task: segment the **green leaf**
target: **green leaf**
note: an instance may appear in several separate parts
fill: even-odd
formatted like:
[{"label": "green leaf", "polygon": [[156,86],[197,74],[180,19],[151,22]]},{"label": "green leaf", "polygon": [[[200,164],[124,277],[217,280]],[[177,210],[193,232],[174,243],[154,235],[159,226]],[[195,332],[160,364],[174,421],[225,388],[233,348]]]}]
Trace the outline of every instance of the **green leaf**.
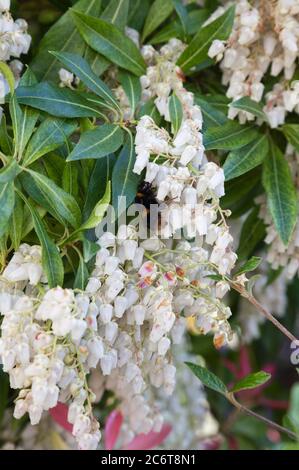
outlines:
[{"label": "green leaf", "polygon": [[204,367],[188,362],[185,363],[202,383],[207,387],[221,394],[225,395],[228,391],[224,383],[213,373]]},{"label": "green leaf", "polygon": [[86,60],[78,55],[70,53],[61,53],[53,51],[54,52],[50,52],[73,73],[92,91],[97,95],[104,99],[106,102],[111,104],[114,109],[119,109],[119,105],[116,100],[108,86],[95,74],[90,66]]},{"label": "green leaf", "polygon": [[118,211],[118,203],[125,197],[126,208],[134,201],[137,191],[138,185],[140,181],[140,177],[133,173],[133,169],[136,157],[134,147],[133,138],[131,134],[130,134],[121,152],[118,157],[113,169],[112,178],[112,204],[117,213]]},{"label": "green leaf", "polygon": [[262,119],[262,120],[267,122],[268,120],[267,116],[264,112],[263,110],[263,106],[259,103],[255,101],[248,97],[243,97],[231,103],[230,107],[231,106],[237,109],[240,109],[247,112],[252,114],[257,117]]},{"label": "green leaf", "polygon": [[272,375],[264,371],[258,371],[260,372],[252,373],[250,374],[238,381],[230,391],[234,393],[243,390],[253,389],[258,387],[264,384],[270,380],[271,376]]},{"label": "green leaf", "polygon": [[234,121],[229,121],[223,125],[218,127],[208,128],[204,135],[204,145],[207,150],[216,149],[220,149],[227,150],[240,148],[244,146],[258,137],[259,135],[256,129],[253,125],[249,126],[245,125],[241,125]]},{"label": "green leaf", "polygon": [[76,228],[81,224],[81,216],[80,209],[75,199],[54,183],[52,180],[41,174],[31,170],[28,170],[21,175],[21,182],[28,194],[40,205],[46,209],[59,221],[63,224],[68,222],[72,227]]},{"label": "green leaf", "polygon": [[47,118],[42,123],[34,134],[28,145],[24,158],[24,164],[27,166],[31,164],[42,156],[59,147],[67,142],[67,138],[76,130],[78,124],[74,121],[68,121],[52,118]]},{"label": "green leaf", "polygon": [[144,41],[151,33],[157,29],[159,25],[165,21],[170,15],[174,9],[174,6],[172,0],[155,0],[152,4],[147,16],[144,27],[142,35],[142,41]]},{"label": "green leaf", "polygon": [[136,45],[115,26],[101,19],[97,19],[83,14],[73,10],[73,15],[77,26],[80,33],[89,46],[103,55],[117,65],[130,71],[136,75],[139,76],[145,73],[145,64],[141,54]]},{"label": "green leaf", "polygon": [[22,169],[15,160],[11,160],[11,162],[10,162],[0,170],[0,184],[9,183],[7,182],[13,181],[18,174],[22,171]]},{"label": "green leaf", "polygon": [[221,16],[211,23],[200,29],[191,42],[178,59],[177,63],[185,72],[194,66],[197,66],[208,59],[208,51],[214,39],[222,40],[226,40],[229,36],[231,32],[234,20],[235,12],[235,6],[232,6]]},{"label": "green leaf", "polygon": [[266,232],[264,223],[262,219],[258,217],[259,211],[259,207],[254,207],[243,224],[241,233],[240,237],[239,246],[237,252],[239,260],[243,260],[247,258],[251,255],[258,243],[265,239]]},{"label": "green leaf", "polygon": [[295,148],[298,153],[299,151],[299,124],[286,124],[281,127],[283,133],[290,144]]},{"label": "green leaf", "polygon": [[47,233],[44,225],[40,216],[38,212],[27,199],[26,204],[29,209],[32,218],[35,231],[40,241],[42,249],[42,264],[44,269],[47,276],[49,287],[52,288],[63,285],[64,271],[62,260],[60,256],[58,248],[52,240]]},{"label": "green leaf", "polygon": [[15,93],[11,95],[11,96],[9,104],[9,109],[11,117],[14,137],[14,139],[15,155],[18,152],[21,133],[21,129],[24,118],[23,112],[20,106],[19,105],[18,100]]},{"label": "green leaf", "polygon": [[79,230],[86,230],[91,229],[95,227],[100,223],[103,218],[106,211],[110,203],[111,197],[111,185],[110,180],[107,184],[106,189],[104,195],[101,200],[97,203],[87,221],[81,226]]},{"label": "green leaf", "polygon": [[262,260],[260,257],[256,257],[254,255],[251,259],[246,262],[243,266],[239,268],[235,274],[235,277],[247,272],[254,271],[260,264]]},{"label": "green leaf", "polygon": [[89,273],[85,263],[82,256],[80,255],[79,263],[74,283],[74,289],[84,290],[88,281],[89,275]]},{"label": "green leaf", "polygon": [[[43,37],[41,41],[37,52],[34,57],[34,58],[30,65],[39,80],[48,81],[54,81],[57,83],[59,79],[58,73],[61,67],[57,58],[51,55],[49,51],[71,52],[81,55],[88,54],[88,49],[85,43],[77,29],[74,23],[71,10],[68,10],[48,31]],[[76,10],[97,16],[99,14],[101,6],[101,0],[81,0],[75,4]]]},{"label": "green leaf", "polygon": [[0,126],[0,147],[3,153],[7,155],[12,155],[13,153],[13,144],[12,139],[9,134],[8,131],[6,123],[6,118],[5,114],[3,114],[1,119]]},{"label": "green leaf", "polygon": [[79,193],[78,176],[78,168],[76,164],[76,163],[69,162],[69,163],[65,165],[62,176],[62,186],[64,190],[65,191],[69,194],[70,194],[75,198],[77,199]]},{"label": "green leaf", "polygon": [[203,126],[204,130],[205,130],[210,127],[221,126],[225,124],[229,121],[228,120],[227,116],[216,108],[212,106],[209,102],[205,100],[205,97],[201,96],[195,96],[195,103],[200,106],[202,112],[203,118]]},{"label": "green leaf", "polygon": [[287,417],[292,426],[292,428],[299,436],[299,383],[295,383],[292,387],[290,394],[290,398],[289,407],[287,415]]},{"label": "green leaf", "polygon": [[14,250],[17,250],[19,248],[22,238],[24,234],[22,229],[23,229],[24,212],[22,199],[21,199],[16,192],[15,197],[15,203],[11,219],[9,226],[9,233]]},{"label": "green leaf", "polygon": [[187,37],[188,29],[188,13],[186,7],[182,4],[181,0],[172,0],[174,7],[182,25],[184,39],[185,38]]},{"label": "green leaf", "polygon": [[127,24],[128,15],[129,7],[129,0],[110,0],[106,8],[100,18],[116,26],[121,30],[124,31],[125,27]]},{"label": "green leaf", "polygon": [[43,82],[36,85],[28,87],[18,87],[16,93],[19,103],[31,106],[46,112],[51,115],[63,118],[94,117],[102,117],[102,113],[95,107],[90,104],[79,92],[64,88],[59,87],[46,82]]},{"label": "green leaf", "polygon": [[4,76],[9,86],[10,92],[13,96],[15,89],[15,79],[11,69],[10,68],[5,62],[1,61],[0,62],[0,71]]},{"label": "green leaf", "polygon": [[86,197],[83,209],[83,220],[86,220],[88,218],[97,202],[103,197],[108,181],[111,180],[112,175],[112,171],[115,161],[115,154],[110,154],[96,161],[93,170],[89,179],[88,188],[86,193]]},{"label": "green leaf", "polygon": [[8,223],[13,211],[15,200],[15,194],[13,182],[8,182],[0,185],[0,222],[1,220],[0,229],[0,237],[2,237],[6,231]]},{"label": "green leaf", "polygon": [[267,196],[267,204],[275,225],[277,231],[284,244],[287,245],[290,239],[297,221],[298,209],[297,200],[297,196],[289,166],[284,156],[278,147],[277,147],[271,139],[269,153],[264,162],[263,173],[263,184],[265,188]]},{"label": "green leaf", "polygon": [[132,109],[132,117],[133,117],[137,106],[141,98],[141,86],[139,78],[129,73],[125,72],[120,72],[119,77],[120,82],[129,101],[131,109]]},{"label": "green leaf", "polygon": [[224,164],[223,168],[225,175],[226,181],[241,175],[249,171],[262,163],[268,153],[269,147],[268,139],[266,135],[261,134],[256,141],[251,142],[245,146],[240,149],[235,150],[230,152]]},{"label": "green leaf", "polygon": [[83,254],[84,262],[87,263],[94,257],[99,250],[99,245],[96,243],[92,242],[85,238],[83,241]]},{"label": "green leaf", "polygon": [[183,109],[180,101],[177,96],[173,93],[170,98],[169,103],[169,111],[172,128],[172,132],[175,136],[176,135],[181,125],[183,117]]},{"label": "green leaf", "polygon": [[119,126],[111,124],[105,124],[94,129],[82,134],[78,144],[76,146],[67,159],[67,161],[71,161],[94,158],[98,159],[107,155],[117,150],[122,145],[123,139],[123,131]]}]

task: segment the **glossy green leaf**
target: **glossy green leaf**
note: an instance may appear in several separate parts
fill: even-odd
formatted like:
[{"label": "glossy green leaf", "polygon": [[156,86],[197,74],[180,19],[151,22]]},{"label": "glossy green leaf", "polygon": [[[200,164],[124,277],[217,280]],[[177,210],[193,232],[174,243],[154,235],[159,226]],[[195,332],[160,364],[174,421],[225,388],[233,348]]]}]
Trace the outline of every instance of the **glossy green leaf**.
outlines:
[{"label": "glossy green leaf", "polygon": [[5,62],[1,61],[0,62],[0,72],[5,78],[9,86],[10,92],[13,96],[15,89],[15,79],[12,71],[8,65]]},{"label": "glossy green leaf", "polygon": [[182,105],[178,97],[173,93],[170,98],[169,101],[169,112],[172,128],[172,132],[175,136],[176,135],[181,125],[183,117],[183,110]]},{"label": "glossy green leaf", "polygon": [[70,162],[65,165],[62,176],[62,186],[64,190],[65,191],[76,199],[77,199],[79,192],[78,177],[78,173],[79,173],[77,164],[74,162]]},{"label": "glossy green leaf", "polygon": [[181,1],[182,0],[172,0],[174,7],[182,25],[184,39],[185,38],[187,37],[188,29],[188,12],[185,6]]},{"label": "glossy green leaf", "polygon": [[79,92],[64,88],[59,87],[46,82],[43,82],[36,85],[28,87],[18,87],[16,93],[19,103],[27,105],[42,110],[55,117],[67,118],[90,117],[101,117],[102,113],[94,106],[85,99]]},{"label": "glossy green leaf", "polygon": [[92,242],[85,238],[83,241],[83,254],[84,262],[87,263],[94,257],[99,250],[99,245],[96,243]]},{"label": "glossy green leaf", "polygon": [[172,0],[154,0],[148,13],[145,23],[142,35],[142,41],[144,41],[151,33],[157,29],[159,25],[165,21],[170,15],[174,9],[174,6]]},{"label": "glossy green leaf", "polygon": [[21,175],[21,182],[28,194],[40,205],[47,210],[59,221],[63,224],[68,222],[72,227],[76,228],[81,224],[81,215],[79,207],[75,199],[58,186],[50,179],[40,173],[30,170],[28,170]]},{"label": "glossy green leaf", "polygon": [[297,221],[298,209],[297,196],[289,166],[284,156],[275,143],[271,139],[270,144],[269,153],[264,162],[263,175],[263,182],[267,196],[267,204],[275,225],[277,231],[284,244],[287,245],[290,239]]},{"label": "glossy green leaf", "polygon": [[9,109],[12,122],[14,141],[15,154],[18,154],[17,153],[19,149],[19,145],[20,141],[22,124],[24,120],[24,115],[17,98],[15,93],[11,95],[11,96],[9,104]]},{"label": "glossy green leaf", "polygon": [[64,271],[62,260],[60,256],[59,251],[57,247],[53,241],[48,235],[42,220],[38,212],[31,203],[27,200],[26,203],[32,217],[34,229],[40,241],[42,249],[42,261],[43,267],[47,276],[49,287],[52,288],[63,285]]},{"label": "glossy green leaf", "polygon": [[65,66],[73,73],[92,91],[97,95],[101,97],[106,101],[111,104],[114,108],[119,109],[119,105],[116,100],[112,92],[106,84],[95,74],[90,66],[86,60],[78,55],[70,53],[61,53],[53,51],[52,54],[58,58],[61,63]]},{"label": "glossy green leaf", "polygon": [[106,57],[114,63],[125,69],[130,71],[136,75],[139,76],[145,73],[145,64],[141,54],[136,45],[115,26],[101,19],[97,19],[83,14],[73,10],[73,15],[78,29],[82,36],[89,46]]},{"label": "glossy green leaf", "polygon": [[12,215],[9,226],[9,234],[14,250],[16,250],[19,248],[22,238],[24,234],[23,232],[23,228],[24,212],[22,199],[15,193],[15,203]]},{"label": "glossy green leaf", "polygon": [[228,391],[224,383],[213,373],[204,367],[188,362],[186,362],[186,364],[201,382],[207,387],[217,392],[222,394],[226,394]]},{"label": "glossy green leaf", "polygon": [[248,97],[243,97],[231,103],[231,107],[242,110],[252,114],[257,117],[267,122],[268,120],[267,115],[264,113],[262,104],[255,101]]},{"label": "glossy green leaf", "polygon": [[252,373],[250,374],[238,381],[230,391],[234,393],[238,392],[242,390],[254,389],[264,384],[270,380],[271,376],[272,375],[264,371],[258,371],[260,372]]},{"label": "glossy green leaf", "polygon": [[120,30],[124,31],[125,27],[127,23],[129,8],[129,0],[110,0],[105,10],[101,15],[101,19],[102,19],[118,27]]},{"label": "glossy green leaf", "polygon": [[2,237],[6,231],[8,223],[13,211],[15,200],[15,195],[13,182],[8,182],[0,185],[0,222],[1,220],[0,227],[0,237]]},{"label": "glossy green leaf", "polygon": [[74,283],[74,289],[84,290],[87,284],[89,276],[89,273],[85,262],[84,261],[83,257],[80,255],[79,263]]},{"label": "glossy green leaf", "polygon": [[223,168],[225,175],[226,181],[241,175],[249,171],[262,163],[268,153],[269,147],[267,135],[258,135],[258,139],[254,141],[239,149],[230,152],[224,164]]},{"label": "glossy green leaf", "polygon": [[52,118],[47,118],[42,123],[34,134],[28,145],[24,158],[24,164],[27,166],[31,164],[42,156],[54,150],[67,142],[67,138],[76,130],[78,124],[74,121],[70,121]]},{"label": "glossy green leaf", "polygon": [[229,36],[231,32],[234,20],[235,12],[235,6],[232,6],[221,16],[209,24],[200,29],[191,42],[178,59],[177,64],[185,71],[190,70],[193,66],[197,66],[208,59],[208,51],[214,39],[222,40],[226,40]]},{"label": "glossy green leaf", "polygon": [[122,86],[130,104],[130,106],[132,110],[132,118],[134,115],[134,113],[139,102],[141,98],[141,86],[139,78],[129,73],[121,71],[119,75],[119,79]]},{"label": "glossy green leaf", "polygon": [[243,147],[250,142],[258,138],[259,135],[256,129],[253,125],[241,125],[233,121],[229,121],[222,126],[209,128],[204,133],[204,145],[206,150],[217,149],[229,150]]},{"label": "glossy green leaf", "polygon": [[8,131],[5,114],[3,114],[1,119],[0,126],[0,148],[3,153],[7,155],[12,155],[13,153],[13,142],[11,137]]},{"label": "glossy green leaf", "polygon": [[5,167],[1,168],[0,173],[0,184],[9,183],[7,182],[13,181],[18,174],[22,171],[22,169],[15,160],[11,160]]},{"label": "glossy green leaf", "polygon": [[202,112],[203,118],[203,126],[204,130],[211,127],[221,126],[227,123],[228,119],[226,115],[215,107],[214,107],[203,97],[199,96],[195,96],[195,103],[200,106]]},{"label": "glossy green leaf", "polygon": [[281,129],[289,143],[295,148],[298,153],[299,151],[299,124],[284,124]]},{"label": "glossy green leaf", "polygon": [[[59,78],[58,73],[61,67],[59,62],[56,57],[52,56],[48,51],[72,52],[82,56],[88,53],[88,49],[85,43],[77,29],[73,20],[71,10],[68,10],[48,31],[43,37],[41,41],[37,52],[33,60],[30,65],[33,71],[39,80],[59,82]],[[75,4],[76,11],[81,11],[87,14],[92,14],[98,17],[101,7],[101,0],[81,0]],[[95,58],[93,53],[93,60]]]},{"label": "glossy green leaf", "polygon": [[[134,200],[136,195],[140,177],[133,173],[133,169],[136,157],[134,147],[133,138],[130,134],[121,152],[118,157],[113,169],[112,178],[112,204],[119,216],[118,206],[119,202],[123,200],[127,208]],[[127,198],[124,201],[123,197]]]},{"label": "glossy green leaf", "polygon": [[155,104],[155,98],[152,98],[146,102],[140,109],[138,113],[138,118],[139,118],[145,115],[150,116],[154,121],[157,125],[159,125],[162,119],[160,114],[159,113]]},{"label": "glossy green leaf", "polygon": [[257,257],[253,256],[252,258],[248,260],[245,264],[236,271],[235,276],[239,276],[240,275],[248,272],[253,271],[259,266],[262,260],[260,257]]},{"label": "glossy green leaf", "polygon": [[119,126],[111,124],[105,124],[93,130],[88,131],[82,134],[79,142],[69,156],[67,161],[72,161],[86,159],[95,159],[103,157],[117,150],[122,145],[123,139],[123,131]]}]

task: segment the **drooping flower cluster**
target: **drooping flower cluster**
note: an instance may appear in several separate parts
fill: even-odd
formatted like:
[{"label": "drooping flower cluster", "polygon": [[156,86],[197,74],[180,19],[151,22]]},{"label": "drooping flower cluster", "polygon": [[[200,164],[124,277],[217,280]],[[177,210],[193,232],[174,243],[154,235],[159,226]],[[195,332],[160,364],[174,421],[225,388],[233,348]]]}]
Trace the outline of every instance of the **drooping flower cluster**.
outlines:
[{"label": "drooping flower cluster", "polygon": [[[287,246],[281,240],[275,228],[271,215],[268,210],[265,195],[257,197],[256,201],[260,206],[259,216],[264,222],[266,226],[266,236],[265,241],[268,246],[267,255],[267,261],[269,262],[273,269],[286,268],[286,274],[288,279],[292,279],[298,272],[299,266],[299,225],[297,221],[293,234],[290,241]],[[299,155],[290,145],[288,145],[285,156],[289,164],[293,177],[294,184],[297,189],[299,188],[299,173],[298,171]]]},{"label": "drooping flower cluster", "polygon": [[[31,37],[27,32],[27,24],[25,20],[21,19],[14,21],[9,11],[10,7],[10,0],[0,1],[0,28],[1,32],[0,55],[0,60],[6,62],[11,61],[9,65],[15,77],[17,85],[23,67],[22,63],[17,59],[23,54],[27,53],[29,49],[31,41]],[[0,103],[4,103],[4,97],[9,91],[9,87],[4,75],[0,72]]]},{"label": "drooping flower cluster", "polygon": [[[269,0],[250,2],[246,0],[235,2],[223,0],[224,6],[220,7],[213,13],[208,22],[212,21],[224,13],[226,7],[236,4],[236,14],[232,33],[227,41],[214,40],[210,48],[209,56],[221,61],[220,66],[223,72],[222,83],[228,85],[227,96],[233,100],[246,96],[257,102],[261,101],[264,91],[263,79],[268,69],[272,77],[278,77],[283,71],[285,80],[291,80],[295,71],[295,66],[299,53],[299,6],[297,0],[279,0],[275,1]],[[283,104],[277,109],[270,106],[268,101],[265,111],[273,128],[282,123],[286,111],[297,109],[298,100],[292,90],[292,84],[282,82],[279,86],[284,88]],[[250,113],[230,107],[228,116],[232,119],[238,115],[241,122],[254,119],[254,116]]]},{"label": "drooping flower cluster", "polygon": [[[70,401],[69,421],[74,424],[74,434],[81,448],[95,448],[100,438],[97,421],[93,419],[91,409],[92,396],[86,384],[86,375],[91,367],[96,365],[102,342],[93,323],[96,307],[90,303],[88,296],[81,294],[75,294],[72,290],[59,288],[49,289],[39,283],[40,289],[36,289],[25,283],[26,278],[32,282],[32,271],[35,275],[41,267],[36,260],[23,258],[27,248],[21,246],[20,251],[16,253],[7,267],[1,280],[0,311],[3,316],[1,328],[0,353],[4,371],[9,373],[11,388],[20,390],[15,406],[14,417],[19,418],[28,412],[32,424],[36,424],[40,421],[43,411],[55,407],[58,401],[66,399]],[[31,251],[40,252],[39,248],[33,247]],[[19,281],[10,283],[7,278]],[[40,280],[46,277],[40,272]],[[39,282],[35,276],[34,283]]]}]

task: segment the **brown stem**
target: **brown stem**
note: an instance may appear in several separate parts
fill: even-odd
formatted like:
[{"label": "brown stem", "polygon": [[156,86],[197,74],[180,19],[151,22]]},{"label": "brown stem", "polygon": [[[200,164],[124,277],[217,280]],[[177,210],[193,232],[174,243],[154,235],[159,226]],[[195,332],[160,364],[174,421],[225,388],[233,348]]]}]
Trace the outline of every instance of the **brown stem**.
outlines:
[{"label": "brown stem", "polygon": [[238,402],[233,394],[234,393],[227,393],[227,398],[233,406],[234,406],[241,412],[242,412],[247,415],[255,418],[264,423],[270,427],[278,431],[287,435],[292,439],[296,441],[298,441],[298,435],[290,430],[258,414]]},{"label": "brown stem", "polygon": [[266,318],[287,337],[290,341],[294,342],[299,343],[299,340],[283,325],[266,309],[251,295],[247,292],[245,288],[239,284],[235,282],[231,282],[231,286],[245,298]]}]

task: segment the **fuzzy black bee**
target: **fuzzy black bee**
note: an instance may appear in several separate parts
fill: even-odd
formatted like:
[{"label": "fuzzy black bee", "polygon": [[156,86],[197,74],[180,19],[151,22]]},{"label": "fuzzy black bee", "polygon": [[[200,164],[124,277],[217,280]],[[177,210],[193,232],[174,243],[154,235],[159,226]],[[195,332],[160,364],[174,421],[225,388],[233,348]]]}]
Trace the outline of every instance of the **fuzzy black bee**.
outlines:
[{"label": "fuzzy black bee", "polygon": [[[151,206],[155,205],[158,206],[158,202],[156,198],[156,189],[151,185],[153,184],[143,181],[139,185],[135,199],[135,203],[138,204],[143,205],[146,210],[147,216],[147,224],[148,228],[150,228],[151,220]],[[158,216],[158,220],[159,218],[159,214],[157,214]]]}]

